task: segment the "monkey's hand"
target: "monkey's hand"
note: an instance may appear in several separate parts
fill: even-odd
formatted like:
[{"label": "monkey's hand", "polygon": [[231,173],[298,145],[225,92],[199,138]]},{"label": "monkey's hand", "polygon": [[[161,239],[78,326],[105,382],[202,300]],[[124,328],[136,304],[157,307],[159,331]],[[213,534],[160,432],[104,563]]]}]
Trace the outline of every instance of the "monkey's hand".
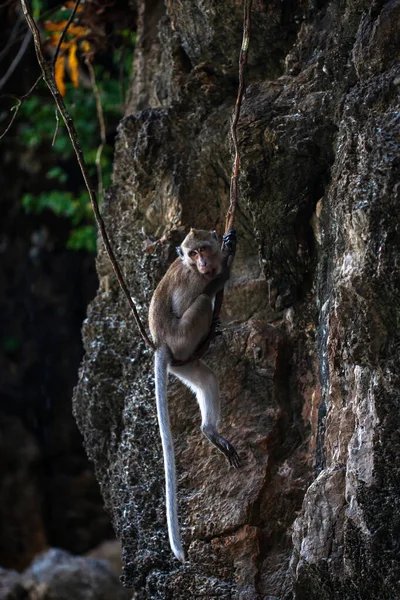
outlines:
[{"label": "monkey's hand", "polygon": [[223,245],[223,250],[226,246],[233,254],[236,250],[237,240],[236,230],[235,229],[231,229],[228,233],[224,235],[222,239]]},{"label": "monkey's hand", "polygon": [[222,241],[222,251],[226,265],[230,270],[236,251],[237,241],[236,230],[232,228],[227,234],[223,236]]},{"label": "monkey's hand", "polygon": [[223,237],[222,250],[221,272],[210,282],[206,286],[203,293],[213,297],[214,295],[223,288],[230,277],[230,270],[236,250],[236,245],[237,241],[236,234],[236,230],[232,229]]}]

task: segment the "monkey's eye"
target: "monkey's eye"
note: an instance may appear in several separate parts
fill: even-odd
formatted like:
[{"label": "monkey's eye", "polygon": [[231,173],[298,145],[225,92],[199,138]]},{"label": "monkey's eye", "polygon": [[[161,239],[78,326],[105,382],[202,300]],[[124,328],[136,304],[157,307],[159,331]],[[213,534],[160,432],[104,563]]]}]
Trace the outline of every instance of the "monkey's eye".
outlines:
[{"label": "monkey's eye", "polygon": [[197,251],[195,250],[191,250],[189,253],[189,257],[192,257],[192,259],[195,255],[196,257]]}]

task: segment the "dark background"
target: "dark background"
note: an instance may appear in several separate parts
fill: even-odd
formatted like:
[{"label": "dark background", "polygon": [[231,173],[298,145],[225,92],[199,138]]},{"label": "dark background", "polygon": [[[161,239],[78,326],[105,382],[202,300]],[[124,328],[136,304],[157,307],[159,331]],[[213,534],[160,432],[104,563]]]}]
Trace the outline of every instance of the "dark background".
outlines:
[{"label": "dark background", "polygon": [[[80,555],[114,534],[105,511],[91,463],[87,459],[71,410],[71,399],[83,353],[81,330],[87,307],[97,288],[94,254],[83,250],[68,250],[67,242],[71,229],[71,221],[46,210],[38,214],[27,214],[20,201],[28,192],[38,193],[46,189],[45,174],[59,159],[48,142],[35,152],[20,140],[21,119],[19,115],[0,145],[0,344],[0,567],[24,569],[37,553],[49,546],[58,546]],[[25,95],[39,74],[32,41],[8,81],[0,88],[0,132],[4,131],[12,114],[10,110],[16,101],[8,95]],[[104,11],[105,2],[93,2],[93,27],[99,40],[97,61],[110,66],[109,43],[115,48],[119,38],[114,33],[121,28],[121,6],[124,13],[123,27],[134,26],[134,13],[127,16],[126,3],[113,3],[111,15]],[[26,29],[18,1],[0,7],[0,80],[7,71],[21,45]],[[82,180],[73,157],[63,165],[69,171],[71,187],[82,188]],[[117,118],[107,126],[107,141],[112,145],[117,123]],[[43,85],[37,92],[46,103],[50,99]],[[50,9],[60,3],[41,2]],[[16,34],[17,20],[21,22]],[[87,118],[97,119],[95,113]]]}]

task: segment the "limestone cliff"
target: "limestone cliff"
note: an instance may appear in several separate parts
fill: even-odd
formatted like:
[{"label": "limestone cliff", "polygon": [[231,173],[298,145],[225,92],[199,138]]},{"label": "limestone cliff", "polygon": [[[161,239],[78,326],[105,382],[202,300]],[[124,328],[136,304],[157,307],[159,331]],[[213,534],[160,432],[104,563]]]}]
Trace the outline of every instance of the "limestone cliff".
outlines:
[{"label": "limestone cliff", "polygon": [[[189,561],[182,567],[173,559],[166,536],[162,456],[156,420],[151,355],[142,343],[100,243],[98,263],[100,286],[84,327],[86,353],[74,399],[76,417],[97,472],[105,502],[124,547],[124,580],[142,599],[356,600],[399,599],[400,498],[398,421],[400,389],[398,294],[400,290],[399,260],[400,2],[354,0],[267,2],[254,2],[247,86],[239,127],[242,162],[237,226],[240,243],[233,276],[226,293],[223,316],[224,336],[214,343],[206,358],[218,374],[223,402],[222,430],[240,452],[244,466],[234,472],[201,435],[196,400],[176,382],[171,383],[169,401],[176,449],[182,531]],[[119,129],[114,164],[114,182],[104,207],[106,222],[132,292],[145,319],[151,294],[189,225],[222,231],[227,206],[231,159],[228,131],[237,89],[237,57],[241,42],[242,6],[236,0],[139,1],[140,27],[130,105]],[[157,245],[148,244],[148,238],[163,240]]]}]

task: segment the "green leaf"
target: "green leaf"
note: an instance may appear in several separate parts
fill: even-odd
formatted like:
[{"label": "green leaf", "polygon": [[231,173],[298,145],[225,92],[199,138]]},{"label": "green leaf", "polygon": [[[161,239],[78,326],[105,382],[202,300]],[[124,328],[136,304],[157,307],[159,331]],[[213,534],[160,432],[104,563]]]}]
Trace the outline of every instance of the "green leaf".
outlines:
[{"label": "green leaf", "polygon": [[54,167],[48,171],[46,175],[47,179],[55,179],[61,183],[65,183],[67,181],[68,177],[67,173],[60,167],[56,166]]},{"label": "green leaf", "polygon": [[92,253],[96,253],[97,249],[97,230],[95,226],[84,226],[74,229],[71,233],[69,239],[67,243],[67,248],[75,250],[84,250],[88,251]]},{"label": "green leaf", "polygon": [[33,194],[27,193],[22,197],[21,202],[27,214],[34,212],[37,204],[37,199]]},{"label": "green leaf", "polygon": [[37,20],[40,16],[40,15],[44,8],[44,4],[43,0],[32,0],[32,13],[35,20]]}]

